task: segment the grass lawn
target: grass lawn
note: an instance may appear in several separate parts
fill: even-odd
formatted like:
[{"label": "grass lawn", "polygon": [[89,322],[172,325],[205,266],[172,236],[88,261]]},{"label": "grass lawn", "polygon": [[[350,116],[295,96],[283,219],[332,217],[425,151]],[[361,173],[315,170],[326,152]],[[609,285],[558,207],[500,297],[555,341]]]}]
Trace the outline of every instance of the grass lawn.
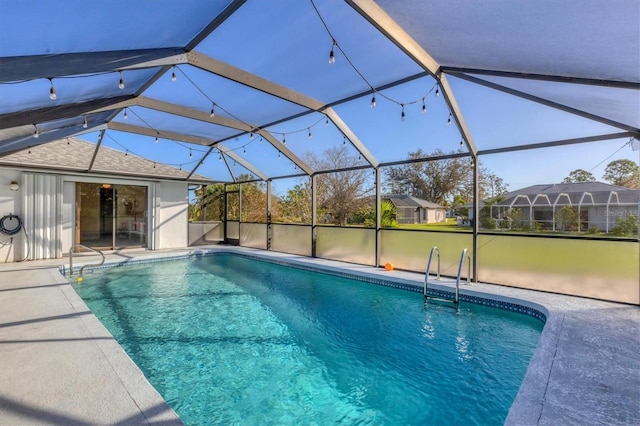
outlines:
[{"label": "grass lawn", "polygon": [[447,222],[443,222],[424,224],[400,224],[398,228],[403,229],[428,230],[432,230],[439,231],[437,230],[448,231],[456,231],[471,232],[471,226],[458,226],[455,218],[447,218]]}]

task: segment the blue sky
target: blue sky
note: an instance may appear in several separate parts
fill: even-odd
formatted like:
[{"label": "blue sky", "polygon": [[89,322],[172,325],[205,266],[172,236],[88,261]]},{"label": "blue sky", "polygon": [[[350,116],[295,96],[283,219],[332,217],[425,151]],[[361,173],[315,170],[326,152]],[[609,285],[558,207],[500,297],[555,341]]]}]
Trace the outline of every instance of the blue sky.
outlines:
[{"label": "blue sky", "polygon": [[[248,2],[194,50],[304,93],[326,103],[422,70],[344,3],[327,0],[315,0],[321,15],[340,46],[333,66],[327,60],[332,40],[309,1]],[[227,1],[177,3],[166,1],[128,3],[125,15],[118,8],[72,0],[56,3],[2,0],[3,16],[0,20],[0,56],[177,46],[185,44],[208,21],[213,10],[222,10]],[[447,125],[449,110],[442,96],[436,96],[432,77],[424,77],[378,93],[376,108],[370,108],[370,95],[333,108],[379,162],[400,161],[415,149],[458,151],[461,137],[456,125]],[[448,76],[449,82],[475,143],[480,150],[613,133],[621,130]],[[215,101],[218,114],[258,126],[302,110],[300,106],[254,91],[186,64],[177,66],[177,81],[171,81],[171,70],[145,92],[147,96],[207,112]],[[625,158],[640,163],[640,152],[631,150],[625,139],[485,156],[480,159],[483,165],[505,180],[510,189],[541,183],[557,183],[578,167],[587,170],[600,180],[609,161]],[[59,97],[53,104],[45,97],[50,83],[45,79],[0,86],[0,107],[11,109],[11,102],[33,102],[33,106],[59,105],[88,99],[108,87],[110,96],[118,94],[117,73],[72,79],[54,78]],[[103,145],[190,170],[208,148],[160,138],[157,145],[152,138],[108,130]],[[286,136],[287,146],[302,159],[308,153],[321,154],[324,150],[341,145],[344,137],[333,125],[325,126],[323,115],[315,113],[267,128],[279,141]],[[608,99],[602,88],[543,82],[547,86],[535,88],[555,97],[581,103],[586,107],[614,113],[637,100],[632,110],[640,109],[637,92],[626,93],[621,103],[614,92]],[[122,111],[115,120],[158,130],[179,132],[189,126],[190,132],[217,140],[235,133],[207,123],[195,122],[136,107],[129,109],[126,122]],[[224,143],[270,176],[298,173],[292,162],[278,156],[278,149],[245,135]],[[215,152],[197,172],[214,179],[229,179]],[[125,71],[128,89],[150,71]],[[53,34],[46,22],[74,22],[57,28]],[[80,136],[95,143],[97,131]],[[87,19],[88,14],[100,14],[99,20]],[[399,120],[404,103],[405,121]],[[181,33],[171,24],[179,21]],[[247,172],[237,165],[236,174]],[[344,51],[357,69],[351,68]],[[428,112],[421,113],[423,102]],[[297,36],[291,38],[291,27]],[[285,21],[289,25],[273,25]]]}]

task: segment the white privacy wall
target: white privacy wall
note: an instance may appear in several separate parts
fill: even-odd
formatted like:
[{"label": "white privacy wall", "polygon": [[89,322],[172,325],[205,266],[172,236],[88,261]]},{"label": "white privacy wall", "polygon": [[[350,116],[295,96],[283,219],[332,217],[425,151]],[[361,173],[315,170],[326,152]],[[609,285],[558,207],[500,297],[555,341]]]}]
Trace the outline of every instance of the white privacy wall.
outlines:
[{"label": "white privacy wall", "polygon": [[156,197],[155,205],[156,213],[155,222],[156,230],[155,235],[156,241],[154,249],[183,248],[188,246],[188,188],[187,183],[179,182],[166,182],[160,182],[155,185]]}]

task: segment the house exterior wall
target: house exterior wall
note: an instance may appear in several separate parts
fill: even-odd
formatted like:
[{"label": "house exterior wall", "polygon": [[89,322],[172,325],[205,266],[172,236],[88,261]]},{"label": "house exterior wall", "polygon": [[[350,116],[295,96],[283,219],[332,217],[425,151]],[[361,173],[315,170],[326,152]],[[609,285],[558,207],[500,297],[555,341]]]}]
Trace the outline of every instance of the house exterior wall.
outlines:
[{"label": "house exterior wall", "polygon": [[[66,256],[75,241],[75,191],[77,182],[108,182],[119,184],[146,186],[149,188],[149,215],[155,218],[155,231],[149,229],[149,236],[153,235],[149,242],[149,249],[182,248],[188,246],[188,187],[186,182],[161,181],[154,182],[106,177],[32,173],[10,168],[0,168],[0,218],[10,214],[17,214],[23,222],[28,238],[22,230],[17,235],[9,236],[0,233],[0,263],[17,262],[25,259],[29,251],[29,258],[45,259]],[[43,179],[47,182],[61,182],[56,188],[57,196],[53,192],[54,185],[37,184]],[[25,211],[24,200],[31,200],[32,208],[29,213]],[[16,191],[10,191],[9,186],[13,180],[21,187]],[[50,246],[54,239],[57,250],[52,250]],[[10,224],[7,220],[6,227]]]},{"label": "house exterior wall", "polygon": [[156,241],[154,249],[183,248],[188,246],[188,187],[186,182],[176,182],[164,181],[156,184],[156,219],[155,223],[156,229],[155,235]]},{"label": "house exterior wall", "polygon": [[[10,214],[17,214],[21,219],[23,215],[22,208],[22,188],[15,191],[10,190],[9,186],[12,181],[18,182],[20,185],[21,179],[21,174],[18,170],[4,169],[0,169],[0,218]],[[12,237],[0,233],[0,263],[13,262],[21,260],[23,256],[22,249],[24,242],[24,233],[20,232]],[[9,226],[8,222],[5,226]]]}]

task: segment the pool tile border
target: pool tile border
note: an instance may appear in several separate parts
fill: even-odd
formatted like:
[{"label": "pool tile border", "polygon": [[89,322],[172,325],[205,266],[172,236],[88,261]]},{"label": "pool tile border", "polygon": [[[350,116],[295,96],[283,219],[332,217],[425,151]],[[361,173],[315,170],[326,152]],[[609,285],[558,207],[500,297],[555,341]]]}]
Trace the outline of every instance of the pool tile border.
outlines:
[{"label": "pool tile border", "polygon": [[[198,257],[229,255],[237,255],[255,260],[308,271],[321,273],[371,284],[384,286],[412,292],[423,292],[423,288],[417,285],[370,276],[363,274],[350,273],[319,265],[314,265],[289,259],[281,259],[233,251],[199,251],[182,255],[143,259],[129,260],[111,263],[106,263],[100,266],[86,267],[85,270],[97,270],[115,267],[132,266],[141,264],[158,263],[176,260],[183,260]],[[537,309],[517,303],[472,295],[465,294],[461,291],[458,298],[462,302],[471,303],[519,313],[527,315],[546,323],[547,317],[544,313]],[[431,288],[427,288],[427,295],[443,299],[453,299],[455,292]],[[60,265],[58,270],[65,277],[71,271],[64,265]],[[80,267],[73,267],[73,274],[79,272]]]}]

